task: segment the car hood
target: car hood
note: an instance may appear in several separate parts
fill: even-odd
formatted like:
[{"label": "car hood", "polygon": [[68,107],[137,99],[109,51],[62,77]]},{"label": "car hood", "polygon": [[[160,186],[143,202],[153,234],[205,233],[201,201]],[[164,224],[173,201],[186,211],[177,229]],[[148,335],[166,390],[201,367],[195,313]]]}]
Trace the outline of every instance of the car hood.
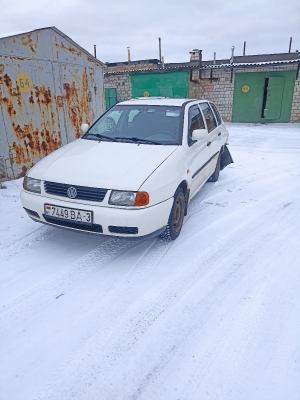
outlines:
[{"label": "car hood", "polygon": [[65,146],[46,157],[33,167],[30,171],[28,175],[33,178],[55,182],[77,185],[110,189],[129,190],[137,191],[142,184],[152,173],[162,163],[176,150],[178,146],[151,145],[130,143],[98,141],[80,139]]}]

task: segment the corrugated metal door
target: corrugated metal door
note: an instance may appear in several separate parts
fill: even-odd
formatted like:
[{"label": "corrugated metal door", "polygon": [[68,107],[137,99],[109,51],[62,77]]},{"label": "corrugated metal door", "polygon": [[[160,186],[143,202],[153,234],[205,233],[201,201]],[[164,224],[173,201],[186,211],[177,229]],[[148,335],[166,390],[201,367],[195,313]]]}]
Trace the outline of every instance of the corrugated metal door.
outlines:
[{"label": "corrugated metal door", "polygon": [[95,92],[95,104],[93,103],[96,116],[96,118],[98,118],[104,113],[106,108],[105,108],[104,85],[104,79],[103,70],[99,68],[93,68],[94,80],[92,83],[94,94]]},{"label": "corrugated metal door", "polygon": [[4,57],[4,69],[2,89],[2,108],[4,124],[6,128],[6,133],[10,158],[12,166],[13,174],[10,178],[16,178],[25,174],[25,171],[46,155],[59,148],[62,143],[62,138],[59,120],[56,118],[57,112],[53,74],[51,63],[45,61],[33,60],[17,60],[13,58]]},{"label": "corrugated metal door", "polygon": [[0,179],[5,177],[8,176],[12,176],[13,178],[13,173],[11,167],[10,155],[9,150],[7,135],[7,129],[4,122],[2,107],[2,88],[0,84]]},{"label": "corrugated metal door", "polygon": [[275,122],[290,122],[290,117],[295,83],[296,71],[282,71],[274,72],[272,71],[263,72],[235,73],[234,94],[232,120],[234,122],[266,123]]},{"label": "corrugated metal door", "polygon": [[188,72],[184,71],[175,71],[177,72],[152,73],[146,74],[132,75],[131,79],[132,81],[132,89],[133,97],[154,96],[160,96],[180,98],[186,98],[188,95]]},{"label": "corrugated metal door", "polygon": [[173,88],[171,87],[158,87],[160,95],[160,96],[165,97],[169,97],[173,98],[174,97]]},{"label": "corrugated metal door", "polygon": [[284,89],[284,77],[271,77],[267,78],[268,82],[266,89],[267,91],[266,102],[264,110],[264,118],[271,119],[278,119],[281,115],[282,101]]},{"label": "corrugated metal door", "polygon": [[66,119],[66,127],[68,139],[69,142],[82,136],[82,132],[80,129],[81,123],[86,123],[90,125],[94,120],[96,116],[93,105],[100,102],[96,100],[95,85],[97,88],[94,78],[94,72],[93,68],[74,65],[61,64],[61,76],[64,94],[63,98],[64,102],[64,108]]}]

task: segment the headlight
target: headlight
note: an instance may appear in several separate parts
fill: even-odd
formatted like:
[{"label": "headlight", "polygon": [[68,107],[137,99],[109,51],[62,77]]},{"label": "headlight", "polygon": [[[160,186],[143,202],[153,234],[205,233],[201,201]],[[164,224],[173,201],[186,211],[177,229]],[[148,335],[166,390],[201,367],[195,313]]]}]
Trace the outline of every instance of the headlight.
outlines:
[{"label": "headlight", "polygon": [[23,188],[28,191],[40,194],[41,192],[41,182],[40,180],[28,177],[25,176],[24,179],[23,184]]},{"label": "headlight", "polygon": [[111,193],[109,200],[109,204],[113,205],[126,206],[145,206],[150,203],[149,202],[149,194],[146,192],[135,192],[121,191],[117,191],[113,190]]}]

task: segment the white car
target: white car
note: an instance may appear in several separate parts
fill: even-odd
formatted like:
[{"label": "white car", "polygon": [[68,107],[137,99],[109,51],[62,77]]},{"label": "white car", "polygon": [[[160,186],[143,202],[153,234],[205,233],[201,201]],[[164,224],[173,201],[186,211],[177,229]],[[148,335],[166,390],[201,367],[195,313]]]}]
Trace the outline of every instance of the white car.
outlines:
[{"label": "white car", "polygon": [[86,131],[81,138],[57,150],[36,164],[26,175],[21,194],[22,205],[32,219],[47,224],[90,233],[124,237],[140,237],[160,235],[165,238],[176,239],[180,233],[190,200],[207,180],[217,181],[220,170],[233,161],[227,147],[228,133],[214,104],[205,100],[158,98],[149,98],[134,99],[117,104],[107,111],[89,128],[83,125],[82,129]]}]

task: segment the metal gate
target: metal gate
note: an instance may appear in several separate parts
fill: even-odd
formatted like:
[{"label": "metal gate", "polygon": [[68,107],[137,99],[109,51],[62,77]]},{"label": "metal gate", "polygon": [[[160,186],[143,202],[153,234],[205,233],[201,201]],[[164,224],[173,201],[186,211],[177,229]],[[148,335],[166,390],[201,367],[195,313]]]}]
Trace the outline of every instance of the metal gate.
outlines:
[{"label": "metal gate", "polygon": [[133,97],[156,96],[184,98],[188,97],[188,72],[184,71],[178,71],[174,72],[154,73],[148,73],[136,75],[132,75],[132,87]]},{"label": "metal gate", "polygon": [[280,72],[236,73],[235,75],[234,96],[233,105],[232,122],[238,122],[262,123],[279,122],[289,122],[291,113],[293,95],[296,75],[296,71],[278,71]]}]

